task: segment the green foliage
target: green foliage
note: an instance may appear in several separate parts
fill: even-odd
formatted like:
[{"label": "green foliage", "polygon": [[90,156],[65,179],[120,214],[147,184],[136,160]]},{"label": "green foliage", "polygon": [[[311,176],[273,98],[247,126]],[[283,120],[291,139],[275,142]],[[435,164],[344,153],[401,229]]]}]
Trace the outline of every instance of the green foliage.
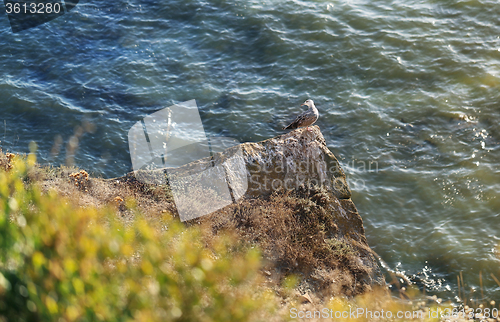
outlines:
[{"label": "green foliage", "polygon": [[258,270],[260,266],[260,253],[254,249],[242,252],[231,252],[235,240],[225,236],[215,238],[206,243],[199,228],[185,226],[168,215],[153,224],[138,214],[132,224],[126,225],[118,220],[113,207],[103,209],[79,208],[56,193],[41,194],[35,184],[27,184],[23,179],[30,167],[35,166],[35,159],[31,154],[25,162],[15,157],[11,169],[0,172],[0,320],[12,321],[253,321],[261,319],[273,309],[274,301],[271,294],[261,290]]}]

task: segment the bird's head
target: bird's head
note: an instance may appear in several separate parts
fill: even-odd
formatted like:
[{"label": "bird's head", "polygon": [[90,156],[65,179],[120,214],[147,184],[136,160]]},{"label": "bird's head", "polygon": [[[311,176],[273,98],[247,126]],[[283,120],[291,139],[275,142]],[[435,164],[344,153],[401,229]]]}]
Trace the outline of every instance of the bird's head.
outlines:
[{"label": "bird's head", "polygon": [[314,107],[314,103],[313,100],[309,99],[307,100],[302,104],[300,105],[303,106],[308,106],[306,107],[310,108]]}]

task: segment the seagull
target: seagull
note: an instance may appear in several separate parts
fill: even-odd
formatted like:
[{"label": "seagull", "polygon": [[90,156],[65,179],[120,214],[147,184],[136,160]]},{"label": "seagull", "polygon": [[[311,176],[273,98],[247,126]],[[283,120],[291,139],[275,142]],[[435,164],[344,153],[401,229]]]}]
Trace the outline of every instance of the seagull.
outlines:
[{"label": "seagull", "polygon": [[301,106],[307,106],[308,108],[309,109],[298,116],[296,118],[293,122],[283,129],[283,130],[290,129],[296,129],[302,127],[307,127],[307,130],[310,131],[309,126],[315,123],[319,117],[319,113],[317,109],[314,104],[313,100],[309,99],[304,102]]}]

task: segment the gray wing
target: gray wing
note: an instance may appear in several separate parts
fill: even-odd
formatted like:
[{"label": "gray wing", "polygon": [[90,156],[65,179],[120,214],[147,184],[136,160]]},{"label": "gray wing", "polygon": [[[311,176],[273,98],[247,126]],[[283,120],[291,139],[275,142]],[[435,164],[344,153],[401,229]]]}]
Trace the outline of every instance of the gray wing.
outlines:
[{"label": "gray wing", "polygon": [[313,113],[310,112],[312,111],[307,110],[301,114],[290,124],[287,127],[283,128],[284,130],[289,129],[296,129],[303,126],[307,126],[314,122],[313,121],[315,117]]}]

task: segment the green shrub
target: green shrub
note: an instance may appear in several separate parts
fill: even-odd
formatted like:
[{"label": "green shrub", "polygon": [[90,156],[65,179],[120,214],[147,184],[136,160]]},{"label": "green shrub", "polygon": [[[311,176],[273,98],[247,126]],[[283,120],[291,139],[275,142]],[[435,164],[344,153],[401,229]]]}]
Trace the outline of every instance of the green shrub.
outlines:
[{"label": "green shrub", "polygon": [[205,241],[199,227],[186,227],[168,214],[152,223],[138,214],[131,225],[119,221],[112,207],[100,209],[75,207],[72,201],[52,192],[43,195],[35,184],[28,184],[25,179],[27,171],[36,164],[31,154],[25,162],[17,157],[12,160],[12,167],[0,172],[0,319],[8,321],[235,321],[264,320],[274,309],[274,296],[262,290],[258,272],[260,265],[260,253],[255,249],[236,252],[230,251],[236,242],[228,236],[222,236]]}]

